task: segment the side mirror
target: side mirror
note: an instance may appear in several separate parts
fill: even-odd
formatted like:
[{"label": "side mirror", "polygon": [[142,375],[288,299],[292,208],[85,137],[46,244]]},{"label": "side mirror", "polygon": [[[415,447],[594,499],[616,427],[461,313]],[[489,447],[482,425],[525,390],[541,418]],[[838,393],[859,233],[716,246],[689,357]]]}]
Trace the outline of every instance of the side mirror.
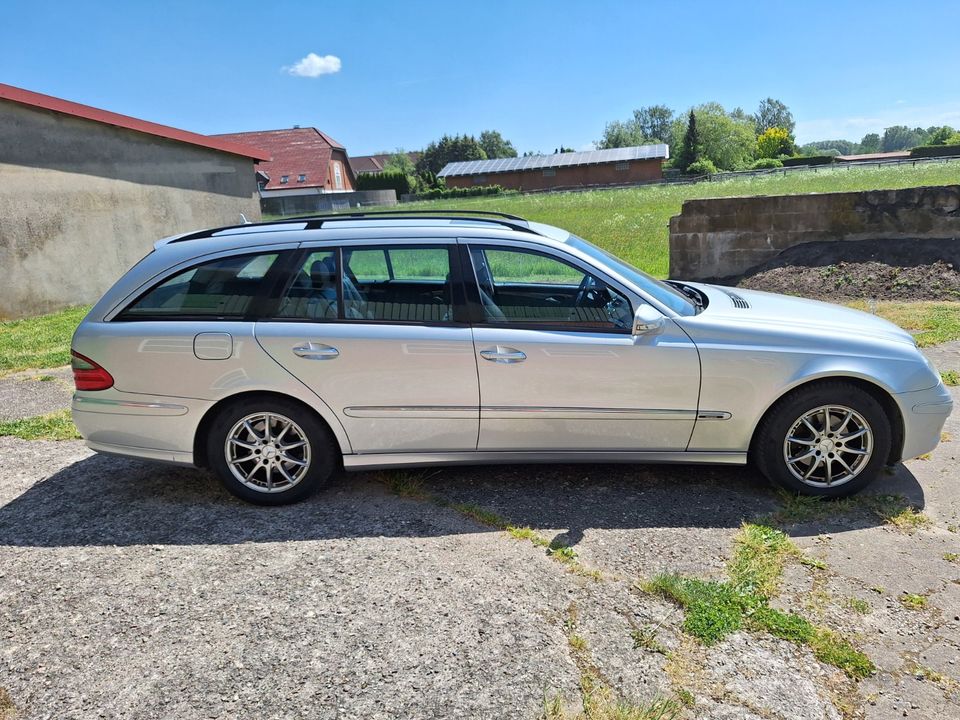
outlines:
[{"label": "side mirror", "polygon": [[662,329],[664,322],[664,318],[662,314],[650,305],[646,304],[640,304],[634,316],[632,331],[632,336],[638,336],[648,334],[654,334]]}]

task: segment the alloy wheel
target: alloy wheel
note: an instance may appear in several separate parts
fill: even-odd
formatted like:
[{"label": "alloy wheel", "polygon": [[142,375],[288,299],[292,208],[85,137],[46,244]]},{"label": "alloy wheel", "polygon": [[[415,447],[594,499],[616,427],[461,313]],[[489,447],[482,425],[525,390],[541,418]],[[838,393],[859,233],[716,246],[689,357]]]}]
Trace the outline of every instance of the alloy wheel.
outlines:
[{"label": "alloy wheel", "polygon": [[861,414],[851,408],[838,405],[825,405],[807,411],[796,420],[786,434],[783,447],[783,456],[789,470],[794,477],[807,485],[818,488],[834,487],[851,481],[866,467],[873,453],[873,433],[869,424]]},{"label": "alloy wheel", "polygon": [[224,452],[228,467],[235,478],[248,488],[263,493],[276,493],[288,490],[302,481],[310,468],[311,458],[310,442],[305,432],[297,423],[281,414],[265,412],[258,412],[246,416],[238,421],[228,433],[224,446]]}]

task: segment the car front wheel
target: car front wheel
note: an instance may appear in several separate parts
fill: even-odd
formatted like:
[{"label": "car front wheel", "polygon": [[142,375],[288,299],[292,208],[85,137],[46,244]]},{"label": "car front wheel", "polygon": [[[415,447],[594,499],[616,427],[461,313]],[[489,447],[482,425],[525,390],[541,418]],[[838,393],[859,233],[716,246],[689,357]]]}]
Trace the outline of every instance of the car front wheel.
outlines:
[{"label": "car front wheel", "polygon": [[279,398],[242,400],[223,409],[212,425],[208,440],[208,457],[227,490],[244,500],[263,505],[281,505],[303,500],[325,484],[336,468],[335,443],[328,430],[317,417],[297,404]]},{"label": "car front wheel", "polygon": [[828,497],[843,497],[857,492],[874,480],[890,455],[891,427],[883,407],[871,394],[855,384],[841,381],[830,381],[797,390],[779,401],[763,421],[753,447],[754,458],[761,472],[774,484],[796,493]]}]

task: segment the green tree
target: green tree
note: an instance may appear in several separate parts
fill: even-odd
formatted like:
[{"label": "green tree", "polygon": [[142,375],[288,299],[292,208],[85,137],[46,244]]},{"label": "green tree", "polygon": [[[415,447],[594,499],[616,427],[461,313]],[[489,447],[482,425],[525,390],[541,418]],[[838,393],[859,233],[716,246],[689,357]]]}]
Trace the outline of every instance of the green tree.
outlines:
[{"label": "green tree", "polygon": [[561,144],[559,147],[555,149],[554,154],[571,153],[575,152],[574,148],[566,147]]},{"label": "green tree", "polygon": [[799,148],[801,155],[810,156],[824,154],[825,151],[832,150],[836,150],[837,154],[846,155],[858,153],[858,145],[852,141],[846,140],[825,140],[808,143]]},{"label": "green tree", "polygon": [[789,132],[785,128],[775,127],[767,130],[757,138],[757,144],[756,155],[760,158],[777,158],[782,155],[792,156],[796,150],[794,141]]},{"label": "green tree", "polygon": [[683,172],[687,172],[688,168],[699,160],[700,160],[703,153],[703,146],[701,141],[697,124],[697,118],[695,112],[691,109],[689,113],[685,131],[675,160],[675,165]]},{"label": "green tree", "polygon": [[956,132],[951,126],[945,125],[941,127],[933,127],[928,130],[926,141],[926,145],[944,145],[951,136]]},{"label": "green tree", "polygon": [[922,129],[912,129],[906,126],[893,126],[885,129],[881,142],[881,152],[889,152],[910,149],[918,145],[922,142]]},{"label": "green tree", "polygon": [[511,142],[503,138],[501,134],[497,131],[491,130],[486,130],[480,133],[479,142],[485,153],[488,159],[501,158],[510,158],[519,156],[517,151]]},{"label": "green tree", "polygon": [[410,158],[409,154],[399,147],[387,160],[384,164],[384,171],[394,171],[403,173],[407,175],[415,175],[416,169],[414,162]]},{"label": "green tree", "polygon": [[663,143],[669,142],[671,134],[671,129],[674,118],[674,111],[665,105],[654,105],[639,108],[633,112],[633,126],[643,140],[649,142],[653,141]]},{"label": "green tree", "polygon": [[416,165],[417,173],[424,177],[428,173],[435,175],[441,171],[447,163],[474,160],[487,160],[487,155],[475,137],[466,135],[449,136],[445,134],[440,140],[432,142],[425,149]]},{"label": "green tree", "polygon": [[881,139],[878,133],[868,133],[861,139],[856,152],[863,154],[867,154],[880,152],[881,144]]},{"label": "green tree", "polygon": [[792,114],[784,103],[778,100],[768,97],[760,103],[754,118],[755,124],[755,131],[760,134],[773,127],[780,127],[785,129],[792,135],[795,128],[795,123]]},{"label": "green tree", "polygon": [[645,138],[634,120],[624,122],[622,121],[614,121],[607,124],[604,130],[603,136],[596,144],[599,149],[607,149],[623,147],[630,147],[645,144]]},{"label": "green tree", "polygon": [[[733,170],[747,168],[753,162],[756,143],[756,136],[751,121],[733,119],[719,103],[712,102],[700,105],[692,109],[695,114],[701,149],[702,157],[711,160],[719,170]],[[673,123],[672,144],[674,148],[682,148],[688,123],[681,121]],[[686,167],[677,155],[679,160],[674,164],[682,169]]]}]

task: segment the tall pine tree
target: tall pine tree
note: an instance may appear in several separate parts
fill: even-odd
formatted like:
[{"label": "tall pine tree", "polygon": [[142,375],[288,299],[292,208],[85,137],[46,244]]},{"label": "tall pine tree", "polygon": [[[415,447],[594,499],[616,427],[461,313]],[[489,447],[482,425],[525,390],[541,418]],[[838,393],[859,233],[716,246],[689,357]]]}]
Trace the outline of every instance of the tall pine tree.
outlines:
[{"label": "tall pine tree", "polygon": [[676,157],[676,165],[681,171],[686,172],[688,167],[701,158],[703,152],[703,148],[697,127],[695,113],[691,110],[689,114],[688,126],[680,149]]}]

